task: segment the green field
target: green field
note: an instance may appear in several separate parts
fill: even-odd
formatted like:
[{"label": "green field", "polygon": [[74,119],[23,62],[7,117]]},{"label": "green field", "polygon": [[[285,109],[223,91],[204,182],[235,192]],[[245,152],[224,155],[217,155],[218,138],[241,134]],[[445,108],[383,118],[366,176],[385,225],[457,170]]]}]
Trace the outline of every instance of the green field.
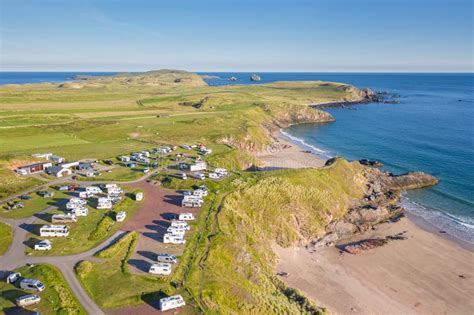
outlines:
[{"label": "green field", "polygon": [[13,233],[12,229],[8,224],[0,223],[0,256],[2,256],[8,249],[13,239]]},{"label": "green field", "polygon": [[35,193],[28,194],[33,198],[30,200],[24,200],[16,199],[24,204],[24,207],[20,209],[8,210],[8,207],[6,203],[0,205],[0,217],[16,219],[30,217],[35,214],[44,210],[52,206],[58,206],[62,205],[66,203],[67,199],[71,197],[67,192],[62,192],[50,187],[41,190],[48,191],[54,193],[53,197],[49,198],[44,198]]},{"label": "green field", "polygon": [[[362,198],[366,183],[360,164],[340,160],[326,168],[253,173],[244,170],[259,163],[254,153],[267,149],[273,143],[270,133],[294,123],[325,122],[333,120],[330,114],[307,106],[318,102],[360,100],[364,93],[347,84],[328,82],[278,82],[269,84],[210,87],[198,75],[176,71],[159,71],[151,73],[89,79],[63,84],[4,85],[0,87],[0,164],[4,176],[0,178],[0,194],[6,196],[39,183],[30,177],[21,178],[13,174],[12,166],[38,152],[52,152],[71,160],[84,158],[99,159],[114,159],[120,155],[160,146],[204,143],[215,151],[204,159],[213,167],[226,167],[232,172],[227,179],[220,181],[204,181],[211,191],[199,215],[178,266],[171,277],[161,279],[129,274],[127,262],[136,241],[135,233],[131,234],[102,253],[102,261],[85,261],[76,266],[76,271],[85,288],[99,305],[106,309],[143,303],[161,296],[178,293],[183,295],[191,309],[201,313],[252,314],[319,314],[324,312],[300,293],[288,287],[274,275],[276,258],[271,249],[272,242],[287,247],[321,236],[329,221],[342,217],[356,200]],[[103,211],[91,210],[91,214],[73,225],[69,239],[54,239],[52,252],[30,254],[63,255],[81,252],[94,246],[111,235],[119,226]],[[154,175],[151,180],[160,180],[164,187],[183,189],[202,182],[191,179],[184,181],[173,176],[178,170],[167,170]],[[106,172],[93,180],[132,180],[142,177],[142,172],[118,167],[110,173]],[[25,216],[43,205],[19,211],[18,217]],[[192,159],[198,152],[178,150]],[[161,163],[172,163],[169,156]],[[129,203],[124,209],[134,210]]]},{"label": "green field", "polygon": [[[59,270],[52,266],[44,264],[29,267],[25,266],[14,270],[21,273],[23,277],[37,279],[44,283],[47,289],[42,292],[32,294],[38,294],[41,298],[41,303],[27,308],[30,310],[39,312],[42,314],[63,314],[65,315],[86,314],[85,310],[81,306],[66,283]],[[0,313],[7,313],[16,306],[15,299],[20,296],[33,293],[18,288],[17,286],[0,281],[0,286]]]}]

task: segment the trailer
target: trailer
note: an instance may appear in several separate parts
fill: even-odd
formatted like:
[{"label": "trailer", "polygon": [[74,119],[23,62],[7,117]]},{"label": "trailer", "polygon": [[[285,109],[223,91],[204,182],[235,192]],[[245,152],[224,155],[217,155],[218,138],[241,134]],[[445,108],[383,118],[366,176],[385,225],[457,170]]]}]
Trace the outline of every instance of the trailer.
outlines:
[{"label": "trailer", "polygon": [[186,242],[186,241],[182,235],[174,235],[169,233],[165,233],[163,237],[163,243],[178,244],[185,244]]},{"label": "trailer", "polygon": [[151,265],[148,272],[151,274],[164,275],[170,275],[172,271],[171,264],[169,263],[157,263]]},{"label": "trailer", "polygon": [[54,214],[52,217],[52,223],[73,223],[77,222],[77,218],[76,215],[70,213],[68,214]]},{"label": "trailer", "polygon": [[40,303],[41,301],[41,297],[37,295],[30,294],[28,295],[24,295],[17,298],[16,298],[15,302],[18,307],[22,307],[22,308]]},{"label": "trailer", "polygon": [[27,278],[25,278],[20,281],[20,288],[26,290],[38,291],[40,292],[45,290],[45,285],[41,282],[39,280]]},{"label": "trailer", "polygon": [[173,296],[168,297],[159,299],[159,307],[162,312],[165,311],[175,309],[186,306],[184,299],[181,295],[175,295]]},{"label": "trailer", "polygon": [[43,225],[40,229],[40,236],[43,237],[67,237],[69,234],[69,227],[65,225]]}]

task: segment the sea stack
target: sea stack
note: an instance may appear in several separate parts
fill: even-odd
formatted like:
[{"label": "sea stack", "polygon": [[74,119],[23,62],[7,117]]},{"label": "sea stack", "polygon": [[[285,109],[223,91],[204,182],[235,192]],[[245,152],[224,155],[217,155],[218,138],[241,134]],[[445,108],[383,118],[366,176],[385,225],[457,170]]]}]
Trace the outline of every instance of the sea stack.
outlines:
[{"label": "sea stack", "polygon": [[234,76],[232,76],[228,79],[231,81],[237,81],[237,78]]},{"label": "sea stack", "polygon": [[252,74],[250,78],[251,81],[261,81],[261,77],[260,76],[256,74]]}]

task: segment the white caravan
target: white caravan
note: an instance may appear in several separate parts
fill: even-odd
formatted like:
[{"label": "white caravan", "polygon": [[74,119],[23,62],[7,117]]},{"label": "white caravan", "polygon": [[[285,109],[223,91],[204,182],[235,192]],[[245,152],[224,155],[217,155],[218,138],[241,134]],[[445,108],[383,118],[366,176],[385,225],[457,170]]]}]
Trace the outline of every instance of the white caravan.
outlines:
[{"label": "white caravan", "polygon": [[208,195],[208,190],[199,189],[195,189],[197,190],[194,190],[193,195],[195,196],[204,197]]},{"label": "white caravan", "polygon": [[169,297],[160,299],[159,302],[159,307],[161,311],[165,311],[180,308],[178,307],[183,307],[185,306],[185,302],[182,296],[180,295],[175,295]]},{"label": "white caravan", "polygon": [[17,306],[25,308],[23,307],[25,307],[40,303],[41,301],[41,297],[37,295],[30,294],[28,295],[24,295],[17,298],[16,299],[15,301]]},{"label": "white caravan", "polygon": [[157,263],[151,265],[149,271],[150,274],[165,275],[170,275],[172,271],[171,264],[167,263]]},{"label": "white caravan", "polygon": [[178,235],[174,235],[169,233],[165,233],[163,237],[163,243],[178,244],[185,244],[186,242],[186,240],[184,238],[184,236]]},{"label": "white caravan", "polygon": [[20,281],[20,287],[21,289],[37,291],[41,292],[41,291],[45,290],[45,285],[41,282],[39,280],[26,278]]},{"label": "white caravan", "polygon": [[99,187],[95,186],[87,186],[89,187],[85,187],[86,192],[93,194],[98,194],[102,193],[102,191]]},{"label": "white caravan", "polygon": [[171,226],[167,228],[167,233],[171,233],[173,235],[179,235],[184,236],[186,232],[186,229],[179,228],[173,227],[172,228]]},{"label": "white caravan", "polygon": [[90,193],[86,191],[79,191],[78,194],[79,198],[89,198],[93,197],[93,194]]},{"label": "white caravan", "polygon": [[112,203],[110,199],[108,198],[100,197],[102,198],[98,198],[98,202],[97,209],[111,209],[112,207]]},{"label": "white caravan", "polygon": [[40,228],[40,236],[43,237],[67,237],[69,234],[69,227],[65,225],[45,225]]},{"label": "white caravan", "polygon": [[213,173],[209,173],[208,177],[211,179],[220,179],[221,177],[218,173],[212,172]]},{"label": "white caravan", "polygon": [[184,196],[182,202],[182,207],[186,207],[195,208],[201,207],[203,202],[202,198],[199,196]]},{"label": "white caravan", "polygon": [[71,213],[78,217],[83,216],[83,217],[88,215],[88,208],[82,206],[77,208],[76,208],[72,210],[71,209]]},{"label": "white caravan", "polygon": [[187,222],[183,221],[174,220],[172,221],[170,226],[172,227],[184,229],[189,230],[190,228]]},{"label": "white caravan", "polygon": [[178,215],[178,220],[181,221],[191,221],[195,219],[194,215],[191,213],[182,213]]}]

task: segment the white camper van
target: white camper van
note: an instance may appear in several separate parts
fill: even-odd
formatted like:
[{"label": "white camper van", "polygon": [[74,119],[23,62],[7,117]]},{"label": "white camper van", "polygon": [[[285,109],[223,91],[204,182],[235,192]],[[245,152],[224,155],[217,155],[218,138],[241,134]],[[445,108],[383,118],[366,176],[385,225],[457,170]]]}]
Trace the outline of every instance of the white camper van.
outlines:
[{"label": "white camper van", "polygon": [[182,213],[178,215],[178,220],[181,221],[190,221],[195,219],[194,215],[191,213]]},{"label": "white camper van", "polygon": [[155,263],[157,264],[153,264],[150,266],[149,273],[153,274],[162,275],[170,275],[172,271],[171,264],[169,263]]},{"label": "white camper van", "polygon": [[41,292],[41,291],[45,290],[45,287],[43,283],[38,280],[34,279],[24,278],[26,279],[22,279],[20,283],[20,287],[21,289],[37,291]]},{"label": "white camper van", "polygon": [[170,227],[172,227],[184,229],[189,230],[190,228],[188,223],[184,221],[173,220],[171,223]]},{"label": "white camper van", "polygon": [[177,244],[185,244],[186,242],[186,241],[182,235],[174,235],[169,233],[165,233],[163,237],[163,241],[164,243]]},{"label": "white camper van", "polygon": [[99,187],[95,186],[89,186],[85,188],[86,192],[93,194],[98,194],[102,193],[102,191]]},{"label": "white camper van", "polygon": [[45,225],[40,228],[40,236],[43,237],[67,237],[69,234],[69,227],[65,225]]},{"label": "white camper van", "polygon": [[156,259],[158,262],[169,263],[173,263],[171,264],[177,263],[177,259],[175,255],[173,255],[166,253],[158,253]]},{"label": "white camper van", "polygon": [[141,192],[139,192],[135,194],[135,199],[136,201],[140,201],[143,200],[143,193]]},{"label": "white camper van", "polygon": [[71,214],[69,213],[67,214],[54,214],[52,217],[52,223],[72,223],[77,222],[77,218],[75,214]]},{"label": "white camper van", "polygon": [[161,311],[165,311],[173,309],[176,309],[180,307],[184,307],[185,306],[185,302],[182,296],[180,295],[176,295],[160,299],[159,302],[159,307]]},{"label": "white camper van", "polygon": [[116,216],[116,221],[119,222],[123,222],[125,220],[126,216],[126,212],[122,211],[121,211],[117,213]]},{"label": "white camper van", "polygon": [[179,235],[184,236],[186,232],[186,229],[173,227],[171,227],[171,226],[167,228],[167,233],[169,233],[173,235]]},{"label": "white camper van", "polygon": [[81,206],[81,207],[76,208],[72,210],[71,209],[71,213],[78,217],[81,216],[87,216],[88,214],[88,209],[85,207]]},{"label": "white camper van", "polygon": [[198,196],[187,196],[185,195],[182,200],[182,207],[198,208],[201,207],[203,202],[202,197]]},{"label": "white camper van", "polygon": [[15,301],[17,306],[21,307],[25,307],[40,303],[41,299],[41,297],[37,295],[30,294],[28,295],[24,295],[17,298],[16,299]]}]

